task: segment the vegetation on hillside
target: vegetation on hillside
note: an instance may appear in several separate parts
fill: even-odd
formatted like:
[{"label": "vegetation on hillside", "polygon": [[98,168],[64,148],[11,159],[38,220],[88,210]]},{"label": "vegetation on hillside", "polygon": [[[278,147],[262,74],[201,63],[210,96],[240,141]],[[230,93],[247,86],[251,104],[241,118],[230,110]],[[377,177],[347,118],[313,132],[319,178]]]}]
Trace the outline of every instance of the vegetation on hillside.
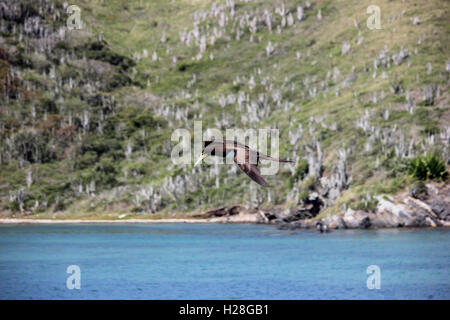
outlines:
[{"label": "vegetation on hillside", "polygon": [[[67,30],[66,25],[68,3],[58,0],[7,0],[0,8],[0,209],[3,215],[19,214],[71,216],[116,216],[125,212],[155,217],[164,214],[181,214],[237,203],[249,206],[300,205],[313,195],[319,196],[328,212],[340,213],[343,206],[373,210],[375,195],[393,194],[406,189],[415,178],[447,181],[450,156],[450,113],[449,109],[450,47],[449,2],[444,0],[416,1],[377,1],[381,11],[381,29],[370,30],[366,25],[368,1],[320,1],[286,0],[282,1],[240,0],[198,1],[135,0],[79,1],[83,29]],[[171,162],[172,132],[179,128],[193,129],[194,120],[203,120],[203,128],[279,129],[280,135],[280,156],[294,160],[293,165],[281,165],[278,175],[267,177],[273,188],[265,189],[252,182],[233,165],[178,166]]]}]

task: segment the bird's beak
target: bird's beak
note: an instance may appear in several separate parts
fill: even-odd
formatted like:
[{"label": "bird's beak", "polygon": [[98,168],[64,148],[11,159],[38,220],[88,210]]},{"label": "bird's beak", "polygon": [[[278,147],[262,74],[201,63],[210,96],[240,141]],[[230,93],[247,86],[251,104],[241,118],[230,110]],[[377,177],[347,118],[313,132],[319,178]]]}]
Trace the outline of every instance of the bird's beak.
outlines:
[{"label": "bird's beak", "polygon": [[199,158],[194,165],[194,167],[198,165],[200,163],[201,163],[202,160],[209,156],[208,154],[202,154]]}]

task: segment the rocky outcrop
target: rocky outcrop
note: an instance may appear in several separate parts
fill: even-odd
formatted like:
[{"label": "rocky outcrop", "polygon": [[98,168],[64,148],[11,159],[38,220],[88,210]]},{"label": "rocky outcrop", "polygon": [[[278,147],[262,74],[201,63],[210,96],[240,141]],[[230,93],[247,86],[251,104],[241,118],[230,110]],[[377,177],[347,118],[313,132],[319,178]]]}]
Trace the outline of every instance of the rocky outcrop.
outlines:
[{"label": "rocky outcrop", "polygon": [[198,219],[206,220],[212,223],[267,223],[263,217],[262,217],[257,209],[249,210],[239,205],[228,207],[222,207],[207,211],[203,213],[192,216]]},{"label": "rocky outcrop", "polygon": [[210,222],[233,223],[255,223],[276,224],[279,229],[283,230],[306,229],[316,229],[321,232],[327,232],[334,229],[358,229],[381,228],[416,227],[427,227],[450,226],[450,185],[444,185],[440,187],[427,183],[426,190],[416,193],[417,197],[413,197],[411,193],[405,192],[394,197],[382,196],[376,197],[378,203],[375,212],[366,212],[362,210],[355,210],[348,208],[343,215],[333,215],[319,219],[315,218],[324,205],[319,196],[310,198],[304,201],[302,205],[287,208],[282,206],[277,206],[269,208],[256,208],[248,209],[239,205],[217,208],[192,217],[206,219]]},{"label": "rocky outcrop", "polygon": [[236,206],[228,207],[222,207],[210,210],[201,214],[195,215],[193,216],[196,218],[204,218],[223,217],[227,217],[239,214],[244,208],[238,205],[234,205]]},{"label": "rocky outcrop", "polygon": [[278,224],[291,223],[295,223],[298,221],[305,221],[314,218],[320,211],[323,208],[324,204],[321,198],[317,193],[313,192],[307,199],[303,200],[301,205],[294,206],[290,208],[287,208],[283,206],[277,206],[269,208],[258,209],[263,218],[267,222]]},{"label": "rocky outcrop", "polygon": [[289,208],[282,206],[277,206],[266,208],[247,208],[239,205],[235,205],[230,207],[220,207],[192,216],[195,218],[208,219],[212,222],[228,222],[232,223],[236,222],[257,223],[284,225],[288,228],[301,224],[301,227],[314,227],[314,223],[312,219],[318,214],[323,206],[323,202],[318,195],[313,193],[309,198],[303,201],[302,205],[300,205]]},{"label": "rocky outcrop", "polygon": [[284,219],[279,225],[279,229],[290,229],[318,227],[319,231],[335,229],[352,229],[414,227],[427,227],[450,226],[450,185],[446,184],[440,187],[428,183],[420,193],[413,193],[418,196],[414,197],[409,193],[405,192],[394,197],[380,196],[376,198],[378,202],[375,212],[367,212],[360,210],[355,210],[348,208],[342,216],[330,216],[319,220],[309,219],[295,219],[295,215]]},{"label": "rocky outcrop", "polygon": [[423,191],[417,199],[406,192],[395,197],[377,197],[378,202],[377,211],[368,215],[373,227],[377,228],[386,227],[425,227],[446,226],[450,225],[449,213],[450,209],[450,186],[447,184],[439,188],[431,184],[427,184],[425,194]]},{"label": "rocky outcrop", "polygon": [[365,212],[360,210],[355,211],[349,208],[345,213],[342,219],[342,224],[344,228],[369,228],[372,224],[371,220],[369,217],[368,213]]}]

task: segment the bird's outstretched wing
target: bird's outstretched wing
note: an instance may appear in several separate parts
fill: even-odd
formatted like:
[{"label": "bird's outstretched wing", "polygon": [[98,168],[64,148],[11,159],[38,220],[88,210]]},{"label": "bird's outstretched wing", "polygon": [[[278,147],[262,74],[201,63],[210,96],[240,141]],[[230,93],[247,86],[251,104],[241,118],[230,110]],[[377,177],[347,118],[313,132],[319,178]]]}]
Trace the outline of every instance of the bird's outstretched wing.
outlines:
[{"label": "bird's outstretched wing", "polygon": [[259,163],[259,160],[262,159],[281,162],[282,163],[293,163],[293,161],[277,158],[272,157],[267,155],[263,153],[252,149],[248,147],[248,146],[238,142],[236,141],[226,140],[224,141],[219,141],[224,145],[226,150],[235,150],[235,152],[237,152],[241,149],[241,154],[239,157],[241,161],[241,163],[244,159],[244,154],[246,158],[245,161],[248,162],[248,157],[250,156],[252,160],[251,163]]},{"label": "bird's outstretched wing", "polygon": [[246,163],[240,163],[236,162],[236,163],[240,169],[246,173],[249,177],[257,183],[263,186],[268,187],[270,186],[266,181],[261,174],[259,169],[257,165]]}]

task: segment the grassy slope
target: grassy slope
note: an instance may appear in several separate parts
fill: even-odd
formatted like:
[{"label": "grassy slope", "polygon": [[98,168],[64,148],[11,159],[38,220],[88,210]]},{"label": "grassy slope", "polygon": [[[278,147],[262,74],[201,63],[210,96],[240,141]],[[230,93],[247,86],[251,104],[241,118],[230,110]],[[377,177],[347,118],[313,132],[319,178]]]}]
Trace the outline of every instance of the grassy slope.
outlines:
[{"label": "grassy slope", "polygon": [[[152,83],[146,89],[130,85],[113,91],[120,109],[135,105],[140,109],[156,109],[175,104],[180,108],[189,108],[188,119],[179,121],[173,119],[159,130],[150,134],[150,140],[135,149],[130,158],[114,161],[117,171],[117,184],[98,188],[97,197],[78,196],[64,211],[73,215],[99,215],[106,211],[121,213],[145,208],[144,204],[138,206],[132,203],[140,187],[152,183],[157,187],[162,185],[167,177],[179,175],[192,176],[191,168],[177,169],[168,162],[169,153],[161,146],[169,140],[173,129],[184,127],[192,129],[194,117],[201,117],[210,123],[224,113],[218,102],[220,96],[243,91],[256,100],[259,93],[272,93],[260,83],[251,91],[247,85],[250,75],[254,75],[257,83],[268,75],[273,86],[283,93],[283,103],[289,102],[294,105],[288,112],[274,106],[270,115],[256,125],[243,124],[236,105],[226,106],[233,126],[244,128],[274,126],[280,129],[281,155],[292,158],[295,147],[289,144],[289,131],[302,123],[304,136],[298,148],[301,158],[306,156],[304,145],[313,140],[309,128],[313,127],[312,134],[320,139],[324,153],[324,176],[334,173],[338,149],[350,150],[346,164],[353,181],[339,200],[327,212],[339,212],[342,204],[356,205],[368,194],[396,193],[409,183],[402,165],[406,160],[396,156],[394,151],[397,141],[383,147],[383,142],[374,142],[372,151],[363,151],[368,136],[354,125],[367,110],[373,114],[370,122],[382,131],[398,127],[408,145],[412,138],[417,145],[417,154],[437,147],[426,144],[427,134],[422,131],[427,127],[447,128],[450,115],[448,104],[448,74],[445,70],[450,46],[449,5],[444,1],[376,1],[381,8],[382,30],[369,30],[366,26],[366,8],[374,1],[314,1],[312,8],[306,10],[306,20],[286,28],[279,34],[262,26],[250,43],[248,30],[243,34],[240,41],[219,39],[214,46],[208,44],[203,60],[192,60],[198,53],[198,47],[189,47],[179,41],[181,31],[193,29],[195,10],[211,8],[212,1],[81,1],[82,17],[94,34],[102,33],[112,50],[129,58],[147,48],[150,57],[138,60],[133,78],[143,84]],[[168,195],[164,195],[160,207],[163,213],[199,210],[225,204],[246,203],[250,200],[249,181],[242,173],[230,177],[227,170],[221,169],[220,188],[215,188],[215,176],[203,172],[198,189],[188,186],[188,192],[175,201]],[[271,192],[272,203],[267,203],[267,194],[262,191],[267,205],[285,203],[289,186],[296,185],[303,191],[306,181],[289,181],[291,173],[285,166],[282,171],[268,180],[275,185]],[[36,165],[42,183],[55,177],[56,170],[70,175],[70,182],[75,182],[80,172],[74,171],[71,160]],[[391,55],[406,47],[410,55],[402,64],[379,68],[373,79],[374,59],[379,56],[384,47]],[[236,3],[236,14],[280,6],[281,1],[257,1]],[[2,169],[2,175],[14,189],[25,184],[25,172],[11,165]],[[392,94],[390,86],[396,76],[401,81],[404,91],[409,90],[415,99],[416,113],[407,112],[405,94]],[[434,106],[421,106],[421,90],[432,84],[439,84],[441,93]],[[305,98],[306,88],[305,79],[309,80],[309,88],[320,88],[315,98]],[[137,134],[119,140],[123,150],[129,141],[138,146]],[[354,72],[358,79],[348,88],[342,88],[343,81]],[[264,51],[269,40],[277,47],[275,53],[268,57]],[[327,72],[339,68],[340,76],[336,79],[327,79]],[[344,55],[340,51],[345,40],[351,44],[350,52]],[[293,11],[303,1],[283,1]],[[136,167],[143,168],[140,175],[123,175]],[[199,96],[191,98],[182,97],[181,92],[195,93],[196,89]],[[204,25],[209,21],[211,29],[218,26],[216,19],[208,18]],[[386,96],[375,103],[371,102],[373,95],[380,97],[382,90]],[[186,88],[195,73],[197,81],[192,88]],[[232,84],[237,76],[245,80],[237,87]],[[158,62],[152,61],[151,56],[154,49],[160,58]],[[422,20],[418,26],[411,22],[416,15]],[[320,124],[310,125],[312,116],[319,120]],[[432,64],[433,72],[427,75],[427,63]],[[326,82],[327,92],[320,91],[322,82]],[[164,32],[167,38],[166,44],[159,41]],[[391,112],[388,119],[383,118],[386,108]],[[319,8],[323,16],[322,21],[316,18]],[[274,13],[276,26],[280,23],[280,17]],[[300,62],[296,57],[297,50],[303,54]],[[297,86],[294,92],[288,88],[293,82]],[[175,54],[178,60],[175,67],[171,60]],[[332,123],[337,123],[337,130],[329,129]],[[357,45],[360,35],[364,38],[363,44]],[[338,87],[341,95],[334,94]],[[64,175],[55,180],[63,181]]]}]

